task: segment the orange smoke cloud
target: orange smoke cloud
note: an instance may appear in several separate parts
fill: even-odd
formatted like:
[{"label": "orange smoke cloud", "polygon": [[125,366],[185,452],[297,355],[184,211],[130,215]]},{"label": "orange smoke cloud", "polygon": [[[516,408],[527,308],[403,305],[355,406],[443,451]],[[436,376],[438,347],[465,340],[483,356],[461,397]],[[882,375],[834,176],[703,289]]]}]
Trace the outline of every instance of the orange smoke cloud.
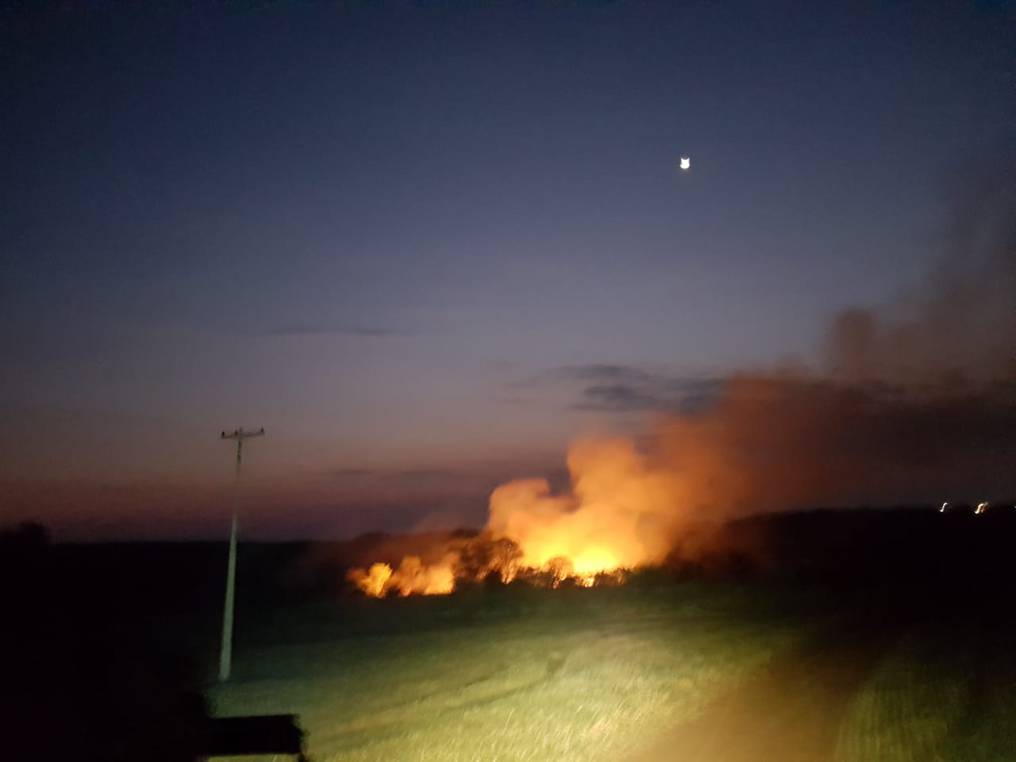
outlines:
[{"label": "orange smoke cloud", "polygon": [[573,445],[567,457],[572,489],[556,496],[545,479],[519,479],[497,487],[490,496],[489,519],[479,538],[452,549],[440,564],[425,567],[415,556],[406,557],[396,571],[383,564],[351,571],[348,579],[369,595],[451,592],[456,577],[475,581],[493,573],[507,583],[521,574],[532,580],[553,585],[569,578],[586,587],[623,570],[663,561],[683,514],[679,511],[681,486],[675,474],[646,454],[639,452],[631,440],[616,439],[582,440]]},{"label": "orange smoke cloud", "polygon": [[510,482],[495,489],[490,499],[490,516],[486,529],[496,537],[506,537],[517,543],[522,553],[522,565],[543,568],[554,558],[568,559],[574,572],[582,577],[661,560],[669,548],[673,530],[679,519],[680,485],[674,474],[660,468],[626,439],[581,440],[572,446],[567,457],[572,491],[563,495],[553,495],[545,479],[523,479]]},{"label": "orange smoke cloud", "polygon": [[663,562],[690,523],[716,522],[753,513],[799,508],[932,502],[987,490],[998,495],[1016,494],[1016,477],[1010,465],[1016,457],[1016,403],[1008,385],[901,393],[897,388],[845,384],[800,375],[732,377],[708,408],[696,413],[661,417],[640,446],[625,438],[585,439],[573,444],[567,457],[571,488],[555,495],[545,478],[518,479],[497,487],[490,496],[488,524],[478,538],[449,546],[442,562],[429,567],[412,555],[381,581],[384,570],[353,570],[349,579],[368,595],[452,592],[457,580],[478,581],[493,573],[507,583],[518,576],[551,586],[569,578],[582,585],[595,584],[598,576]]}]

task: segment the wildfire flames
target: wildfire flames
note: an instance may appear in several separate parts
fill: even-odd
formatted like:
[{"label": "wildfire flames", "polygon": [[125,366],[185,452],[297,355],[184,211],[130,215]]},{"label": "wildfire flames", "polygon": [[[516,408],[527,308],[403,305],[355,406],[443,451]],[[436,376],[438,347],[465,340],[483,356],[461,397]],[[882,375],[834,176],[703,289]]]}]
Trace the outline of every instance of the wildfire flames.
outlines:
[{"label": "wildfire flames", "polygon": [[453,564],[450,560],[434,565],[424,565],[418,556],[406,556],[396,570],[384,563],[374,563],[367,570],[355,569],[350,572],[349,577],[364,593],[376,597],[381,597],[395,590],[401,595],[422,594],[429,595],[450,593],[454,588]]},{"label": "wildfire flames", "polygon": [[[1011,472],[1011,433],[1016,417],[1010,393],[987,390],[980,395],[913,393],[904,399],[859,386],[799,377],[743,377],[729,379],[706,413],[662,418],[641,449],[628,439],[582,440],[571,447],[568,455],[569,489],[556,494],[545,479],[520,479],[498,486],[490,496],[488,522],[478,536],[450,540],[426,558],[408,555],[397,565],[378,564],[349,572],[349,580],[371,596],[450,593],[461,582],[478,582],[494,574],[506,583],[518,578],[553,587],[565,581],[586,586],[623,578],[627,570],[662,562],[671,552],[687,558],[708,550],[709,538],[689,531],[697,520],[723,520],[752,513],[813,506],[872,504],[906,498],[920,500]],[[978,431],[978,447],[970,446],[971,425]],[[914,485],[922,485],[928,495],[915,494]],[[950,435],[942,435],[944,422],[951,422]]]},{"label": "wildfire flames", "polygon": [[488,524],[480,535],[453,543],[439,563],[426,565],[416,556],[406,556],[396,568],[382,562],[349,572],[349,580],[369,596],[451,593],[457,580],[480,581],[493,574],[506,584],[521,576],[537,584],[556,586],[567,580],[588,587],[598,583],[622,579],[626,570],[661,560],[669,548],[674,519],[674,498],[678,486],[670,471],[655,466],[629,440],[583,440],[572,447],[567,458],[572,488],[567,494],[554,495],[546,479],[520,479],[498,486],[490,497]]}]

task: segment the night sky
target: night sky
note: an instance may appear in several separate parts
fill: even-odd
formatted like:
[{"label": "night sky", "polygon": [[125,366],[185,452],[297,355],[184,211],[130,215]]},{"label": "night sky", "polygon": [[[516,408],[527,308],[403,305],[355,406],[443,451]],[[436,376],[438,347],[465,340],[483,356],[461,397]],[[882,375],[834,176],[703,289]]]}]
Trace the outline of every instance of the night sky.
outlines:
[{"label": "night sky", "polygon": [[[42,519],[62,538],[223,536],[233,452],[216,438],[222,428],[265,426],[269,435],[249,449],[250,533],[267,537],[342,536],[372,528],[400,529],[482,522],[487,491],[501,478],[558,470],[568,441],[591,431],[635,430],[659,407],[694,405],[697,390],[740,368],[816,365],[830,314],[846,306],[879,307],[913,287],[938,261],[955,177],[970,163],[983,164],[1016,130],[1016,13],[1008,3],[856,4],[837,10],[824,3],[421,3],[189,5],[93,3],[0,9],[0,311],[0,496],[12,519]],[[618,399],[614,379],[670,378],[668,399]],[[693,159],[690,173],[676,168],[681,154]]]}]

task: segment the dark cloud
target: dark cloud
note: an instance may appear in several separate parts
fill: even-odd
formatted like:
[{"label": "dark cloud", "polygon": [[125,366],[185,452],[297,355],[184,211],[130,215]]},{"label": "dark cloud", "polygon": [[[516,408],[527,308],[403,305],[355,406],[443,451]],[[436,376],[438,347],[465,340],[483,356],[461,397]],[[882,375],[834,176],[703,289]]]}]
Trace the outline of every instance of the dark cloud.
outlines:
[{"label": "dark cloud", "polygon": [[570,407],[577,410],[626,413],[647,411],[692,412],[705,408],[722,390],[724,379],[714,377],[677,376],[636,366],[609,364],[591,364],[579,366],[566,366],[549,371],[543,376],[547,381],[576,387],[577,398]]},{"label": "dark cloud", "polygon": [[592,381],[603,383],[641,383],[652,379],[652,374],[644,369],[635,366],[614,364],[589,364],[585,365],[569,365],[549,370],[543,377],[553,380],[565,380]]},{"label": "dark cloud", "polygon": [[614,411],[620,412],[648,410],[664,407],[664,401],[653,395],[631,385],[621,384],[598,384],[584,387],[580,393],[582,398],[572,406],[577,410]]}]

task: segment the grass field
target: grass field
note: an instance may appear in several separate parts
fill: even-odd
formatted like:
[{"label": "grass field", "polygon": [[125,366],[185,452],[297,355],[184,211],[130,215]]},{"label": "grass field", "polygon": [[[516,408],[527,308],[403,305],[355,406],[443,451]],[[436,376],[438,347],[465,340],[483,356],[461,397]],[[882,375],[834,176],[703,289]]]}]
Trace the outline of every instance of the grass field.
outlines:
[{"label": "grass field", "polygon": [[259,628],[239,650],[234,683],[213,689],[211,696],[218,714],[297,712],[308,732],[308,751],[314,760],[617,760],[652,744],[657,733],[700,713],[711,700],[777,653],[788,648],[808,632],[809,622],[758,604],[757,591],[731,586],[687,584],[648,589],[478,591],[449,597],[361,601],[357,606],[306,606]]},{"label": "grass field", "polygon": [[1011,713],[1016,704],[1016,655],[1011,650],[1016,634],[1010,626],[995,627],[968,623],[962,626],[931,623],[905,633],[890,651],[883,655],[876,669],[853,699],[842,722],[836,748],[838,761],[884,760],[888,762],[922,762],[937,760],[984,762],[1016,759],[1016,726]]},{"label": "grass field", "polygon": [[853,613],[818,593],[757,582],[748,584],[688,582],[587,590],[498,589],[412,599],[318,601],[251,616],[239,642],[234,682],[208,690],[216,714],[298,713],[308,734],[307,750],[314,762],[386,760],[671,760],[706,762],[764,759],[911,762],[938,760],[965,762],[1016,759],[1011,707],[1016,705],[1016,659],[1012,625],[969,619],[883,622],[876,616],[857,626]]},{"label": "grass field", "polygon": [[142,544],[55,546],[26,541],[0,557],[8,563],[3,700],[19,751],[4,758],[190,760],[208,747],[206,715],[298,714],[307,734],[307,750],[315,762],[383,760],[626,760],[630,762],[925,762],[1016,762],[1016,618],[1009,583],[1016,513],[940,520],[937,512],[805,512],[730,528],[728,548],[743,529],[760,550],[756,567],[741,563],[643,570],[622,587],[542,589],[523,585],[464,588],[449,596],[370,600],[342,587],[344,554],[357,550],[341,544],[250,544],[242,547],[233,681],[216,684],[225,548],[220,544]]},{"label": "grass field", "polygon": [[[791,514],[767,525],[763,560],[771,565],[645,570],[621,587],[544,589],[520,585],[466,588],[448,596],[371,600],[342,588],[341,545],[271,544],[244,546],[241,553],[234,678],[224,686],[215,682],[222,597],[223,545],[179,544],[30,547],[10,565],[8,595],[16,615],[8,619],[5,669],[7,716],[19,717],[28,730],[7,739],[25,743],[10,759],[191,759],[204,745],[206,709],[220,716],[296,713],[307,732],[307,751],[315,762],[386,760],[618,760],[632,762],[995,762],[1016,761],[1016,618],[1008,583],[1016,515],[941,522],[932,512]],[[73,756],[77,748],[93,748],[93,755]]]}]

